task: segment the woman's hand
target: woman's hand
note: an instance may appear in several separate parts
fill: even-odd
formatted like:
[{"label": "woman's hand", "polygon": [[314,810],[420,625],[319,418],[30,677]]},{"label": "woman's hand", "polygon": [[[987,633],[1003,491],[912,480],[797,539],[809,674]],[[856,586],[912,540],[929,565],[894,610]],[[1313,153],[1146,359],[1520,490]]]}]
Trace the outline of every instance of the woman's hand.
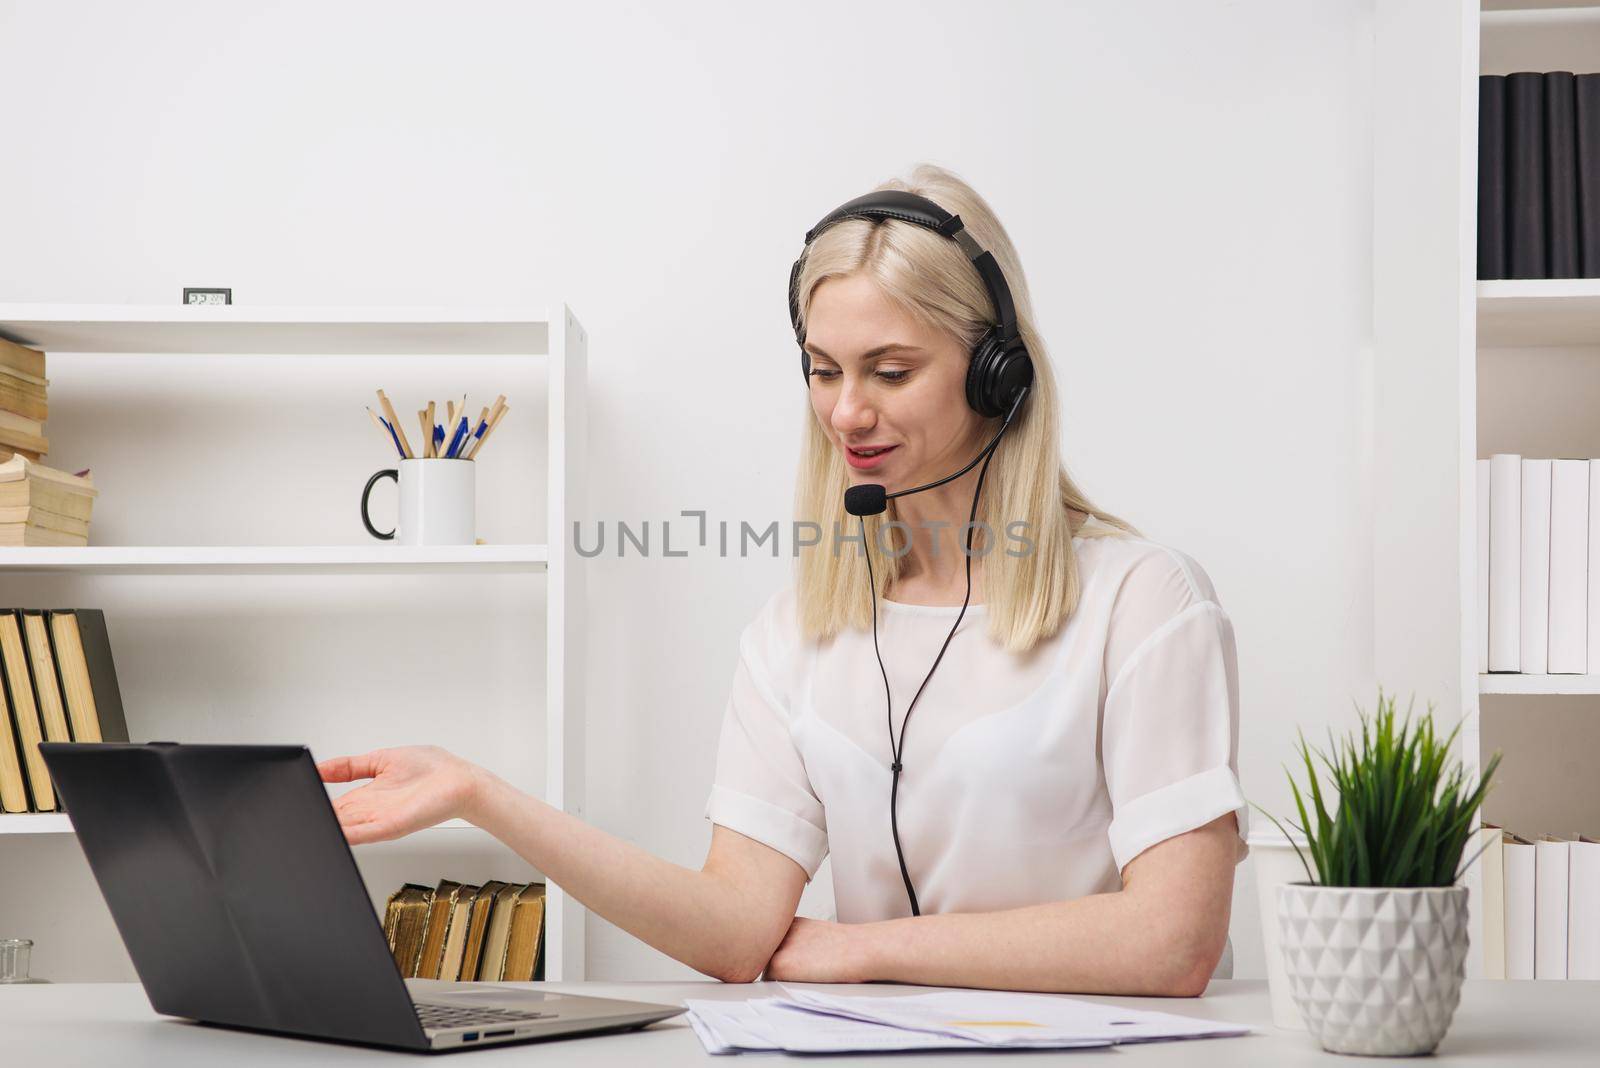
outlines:
[{"label": "woman's hand", "polygon": [[866,947],[869,924],[848,924],[795,917],[785,937],[768,962],[763,978],[767,980],[824,983],[849,983],[865,982],[873,980]]},{"label": "woman's hand", "polygon": [[317,767],[323,782],[350,782],[360,779],[373,780],[334,799],[332,804],[349,843],[356,844],[394,839],[468,813],[474,800],[480,768],[436,746],[420,746],[376,750],[359,756],[341,756],[319,762]]}]

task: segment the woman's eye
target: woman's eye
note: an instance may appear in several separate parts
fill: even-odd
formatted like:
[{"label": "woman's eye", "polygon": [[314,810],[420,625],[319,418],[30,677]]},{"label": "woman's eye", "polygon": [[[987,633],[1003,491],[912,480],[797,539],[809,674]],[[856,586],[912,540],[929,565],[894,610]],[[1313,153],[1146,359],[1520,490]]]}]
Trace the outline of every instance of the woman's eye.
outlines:
[{"label": "woman's eye", "polygon": [[897,383],[902,381],[911,373],[907,370],[879,370],[878,375],[886,381],[893,383]]},{"label": "woman's eye", "polygon": [[810,372],[812,376],[825,381],[837,377],[838,371],[822,368],[812,368]]}]

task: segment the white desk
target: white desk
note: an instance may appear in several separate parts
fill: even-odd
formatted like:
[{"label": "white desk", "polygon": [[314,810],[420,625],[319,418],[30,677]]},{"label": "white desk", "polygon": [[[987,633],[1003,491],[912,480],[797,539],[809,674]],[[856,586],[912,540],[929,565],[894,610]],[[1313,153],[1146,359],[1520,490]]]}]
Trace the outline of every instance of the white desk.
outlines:
[{"label": "white desk", "polygon": [[[156,1016],[138,984],[63,984],[0,987],[0,1062],[37,1068],[107,1064],[153,1068],[193,1068],[396,1063],[409,1054],[231,1031]],[[1045,1062],[1111,1066],[1264,1066],[1405,1064],[1415,1068],[1417,1061],[1337,1057],[1322,1052],[1307,1033],[1273,1029],[1263,981],[1216,981],[1201,1000],[1094,999],[1252,1024],[1260,1030],[1246,1037],[1117,1047],[1113,1050],[903,1054],[785,1060],[835,1068],[982,1065],[992,1068]],[[1587,1065],[1600,1064],[1600,982],[1468,982],[1450,1032],[1436,1052],[1452,1064],[1517,1065]],[[600,1066],[708,1066],[714,1063],[681,1016],[638,1032],[471,1051],[460,1064],[471,1066],[511,1063]],[[688,982],[548,984],[551,989],[671,1004],[686,997],[739,999],[778,994],[775,984],[730,985]],[[714,1059],[723,1068],[742,1063],[772,1065],[780,1053]],[[918,988],[876,985],[827,989],[866,993],[909,993]]]}]

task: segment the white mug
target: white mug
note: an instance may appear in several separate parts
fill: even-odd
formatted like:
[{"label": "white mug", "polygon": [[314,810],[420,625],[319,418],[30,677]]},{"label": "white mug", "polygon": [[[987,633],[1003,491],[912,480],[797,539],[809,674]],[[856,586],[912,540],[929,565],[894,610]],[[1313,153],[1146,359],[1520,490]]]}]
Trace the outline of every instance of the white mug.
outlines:
[{"label": "white mug", "polygon": [[[470,545],[475,543],[475,463],[470,460],[427,458],[400,460],[398,469],[379,470],[367,483],[361,498],[361,519],[368,532],[376,538],[406,545]],[[398,487],[399,511],[396,529],[387,533],[377,530],[370,519],[368,508],[370,493],[377,482],[385,477],[395,479]]]}]

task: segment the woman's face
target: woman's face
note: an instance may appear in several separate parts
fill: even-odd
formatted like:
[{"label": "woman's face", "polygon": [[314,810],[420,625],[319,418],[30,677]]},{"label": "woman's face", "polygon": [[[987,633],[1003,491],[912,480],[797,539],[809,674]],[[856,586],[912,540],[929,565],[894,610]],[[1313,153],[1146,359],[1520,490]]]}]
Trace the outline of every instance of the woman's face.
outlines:
[{"label": "woman's face", "polygon": [[895,489],[936,480],[962,467],[977,450],[984,420],[966,404],[964,389],[969,353],[955,336],[919,322],[885,296],[868,276],[857,274],[824,280],[813,292],[806,329],[806,347],[811,359],[810,400],[819,423],[850,467],[851,484],[876,483]]}]

